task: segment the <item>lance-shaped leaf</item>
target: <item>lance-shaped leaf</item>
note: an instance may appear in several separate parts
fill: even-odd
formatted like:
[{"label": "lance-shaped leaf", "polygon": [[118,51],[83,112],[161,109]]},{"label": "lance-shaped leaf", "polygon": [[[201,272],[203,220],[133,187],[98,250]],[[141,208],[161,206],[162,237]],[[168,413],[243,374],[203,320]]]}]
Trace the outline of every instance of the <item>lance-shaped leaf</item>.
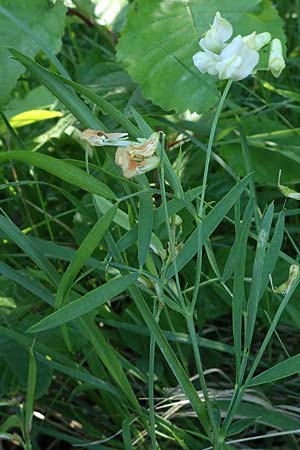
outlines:
[{"label": "lance-shaped leaf", "polygon": [[139,275],[138,273],[135,273],[114,279],[95,289],[83,296],[69,303],[40,321],[29,329],[30,332],[38,332],[54,328],[58,326],[80,317],[98,307],[103,305],[107,302],[123,292],[136,281]]}]

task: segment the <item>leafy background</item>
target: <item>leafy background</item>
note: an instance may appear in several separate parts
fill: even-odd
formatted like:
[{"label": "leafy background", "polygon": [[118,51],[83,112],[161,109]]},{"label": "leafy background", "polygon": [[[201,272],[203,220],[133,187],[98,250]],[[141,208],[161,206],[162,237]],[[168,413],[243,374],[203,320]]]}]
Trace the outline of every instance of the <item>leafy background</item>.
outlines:
[{"label": "leafy background", "polygon": [[[224,85],[201,75],[192,66],[190,55],[199,50],[198,41],[218,9],[234,24],[235,32],[268,31],[287,42],[287,69],[277,81],[266,71],[234,85],[218,124],[207,192],[207,243],[204,254],[201,299],[196,309],[195,324],[208,386],[215,396],[214,415],[219,418],[227,410],[235,380],[235,350],[231,327],[232,299],[222,282],[231,290],[242,269],[241,257],[245,251],[245,291],[248,298],[257,251],[257,231],[254,219],[243,248],[239,240],[240,214],[244,213],[251,189],[261,213],[273,202],[275,206],[271,232],[273,260],[265,259],[276,286],[287,279],[290,264],[299,262],[299,206],[296,200],[285,199],[277,188],[278,169],[282,170],[282,183],[299,190],[299,17],[296,3],[276,1],[277,10],[270,2],[211,2],[143,1],[128,2],[73,1],[73,8],[60,1],[0,1],[1,80],[0,165],[0,275],[0,390],[1,394],[0,429],[4,448],[15,448],[21,436],[29,449],[71,448],[75,443],[86,449],[91,441],[100,441],[92,448],[151,449],[149,433],[149,379],[154,385],[158,448],[201,449],[209,447],[192,407],[182,401],[184,386],[198,410],[193,388],[200,389],[191,342],[191,336],[177,303],[167,297],[157,325],[146,307],[141,311],[133,286],[137,286],[147,305],[155,312],[155,293],[150,285],[143,286],[130,278],[122,291],[119,285],[116,244],[128,266],[138,269],[138,261],[146,260],[145,270],[170,270],[156,250],[169,252],[168,236],[157,172],[147,175],[154,192],[139,194],[147,180],[125,180],[115,167],[112,148],[88,150],[90,177],[86,172],[87,150],[79,135],[87,126],[115,131],[128,129],[132,138],[162,129],[167,134],[166,151],[172,165],[166,173],[169,215],[179,214],[183,225],[174,231],[179,252],[187,257],[179,276],[186,297],[193,291],[196,260],[189,238],[195,235],[195,221],[190,209],[195,208],[200,193],[205,152],[216,103]],[[262,448],[298,448],[299,418],[299,290],[296,290],[260,363],[258,373],[237,412],[227,440],[259,437]],[[266,266],[260,272],[266,286],[259,306],[250,361],[255,358],[283,297],[271,293]],[[191,380],[175,379],[171,347]],[[58,289],[68,293],[71,302],[52,315]],[[164,354],[156,347],[154,372],[149,365],[150,335],[155,336]],[[46,70],[15,51],[13,60],[6,46],[13,47],[40,63]],[[116,198],[125,197],[116,211],[109,209]],[[104,286],[112,300],[100,304]],[[71,260],[76,269],[71,278],[65,276]],[[139,215],[140,204],[149,205],[147,216]],[[189,209],[179,200],[181,188],[185,193]],[[283,206],[286,211],[285,229],[279,219]],[[257,440],[248,440],[246,448],[257,448]],[[241,441],[223,448],[237,448],[246,445]],[[250,178],[236,182],[252,171],[255,183]],[[68,77],[80,84],[69,87]],[[195,29],[191,25],[190,10],[195,18]],[[32,429],[27,424],[34,411]],[[166,285],[174,291],[173,279]],[[75,321],[65,311],[77,314]],[[64,82],[53,73],[64,75]],[[151,252],[145,243],[151,241]],[[270,437],[269,431],[280,434]]]}]

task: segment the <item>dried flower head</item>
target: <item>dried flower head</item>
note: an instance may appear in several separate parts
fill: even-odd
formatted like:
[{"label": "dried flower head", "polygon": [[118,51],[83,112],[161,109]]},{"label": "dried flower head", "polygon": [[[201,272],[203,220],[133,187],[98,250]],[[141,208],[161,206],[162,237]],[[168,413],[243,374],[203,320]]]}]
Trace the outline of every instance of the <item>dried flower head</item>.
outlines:
[{"label": "dried flower head", "polygon": [[125,148],[119,147],[116,152],[115,159],[116,164],[122,168],[123,173],[126,178],[131,178],[154,169],[159,166],[159,157],[155,155],[159,142],[159,133],[154,133],[147,139],[139,139],[139,142],[135,143],[131,143]]}]

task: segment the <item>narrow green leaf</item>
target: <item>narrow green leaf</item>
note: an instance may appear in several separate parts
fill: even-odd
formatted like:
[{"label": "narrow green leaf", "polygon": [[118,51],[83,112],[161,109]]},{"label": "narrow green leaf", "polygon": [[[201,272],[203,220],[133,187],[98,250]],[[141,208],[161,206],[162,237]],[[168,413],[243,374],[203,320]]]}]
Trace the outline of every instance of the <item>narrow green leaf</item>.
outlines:
[{"label": "narrow green leaf", "polygon": [[[91,375],[76,363],[65,355],[62,355],[44,344],[35,341],[35,355],[37,360],[53,369],[70,376],[75,379],[78,379],[91,385],[98,389],[107,391],[115,395],[118,395],[118,390],[109,383]],[[32,343],[32,338],[28,338],[28,337],[11,329],[6,328],[0,325],[0,334],[14,340],[23,346],[25,349],[30,350]]]},{"label": "narrow green leaf", "polygon": [[105,214],[99,219],[84,239],[64,274],[58,288],[55,304],[56,308],[59,308],[71,287],[75,278],[88,259],[92,254],[99,244],[115,216],[117,209],[117,205],[115,205]]},{"label": "narrow green leaf", "polygon": [[59,276],[54,267],[47,259],[44,255],[39,252],[38,251],[33,243],[29,240],[27,236],[23,234],[15,224],[6,216],[0,215],[0,228],[6,235],[10,239],[23,250],[25,254],[33,260],[55,285],[58,283]]},{"label": "narrow green leaf", "polygon": [[51,76],[52,75],[60,81],[72,87],[77,91],[83,95],[94,103],[99,107],[101,111],[106,113],[124,128],[128,133],[134,137],[138,137],[140,135],[138,130],[129,119],[114,106],[110,103],[104,99],[87,88],[64,77],[56,73],[50,72]]},{"label": "narrow green leaf", "polygon": [[[95,352],[119,387],[120,389],[125,395],[136,410],[140,409],[139,404],[128,380],[120,363],[115,350],[105,338],[101,330],[92,321],[79,319],[79,325],[83,333],[89,340]],[[125,275],[122,279],[126,279]]]},{"label": "narrow green leaf", "polygon": [[267,383],[269,383],[300,373],[300,354],[299,354],[282,361],[269,369],[261,373],[253,378],[248,386],[255,386]]},{"label": "narrow green leaf", "polygon": [[65,86],[63,82],[59,80],[52,74],[33,60],[17,50],[13,48],[9,48],[12,55],[31,72],[32,75],[50,91],[56,96],[79,121],[84,127],[98,129],[103,129],[104,125],[99,120],[79,97],[70,89]]},{"label": "narrow green leaf", "polygon": [[129,419],[125,419],[122,424],[122,434],[124,446],[124,450],[133,450],[133,448],[131,440],[130,423]]},{"label": "narrow green leaf", "polygon": [[28,370],[27,389],[26,395],[25,416],[25,435],[28,440],[31,430],[32,422],[34,407],[35,391],[37,376],[37,368],[34,354],[32,345],[29,351],[29,366]]},{"label": "narrow green leaf", "polygon": [[245,345],[248,350],[251,344],[256,318],[262,283],[263,270],[265,261],[265,255],[272,222],[274,213],[274,206],[273,202],[268,208],[263,216],[257,242],[257,249],[253,267],[251,288],[248,302],[245,328]]},{"label": "narrow green leaf", "polygon": [[101,391],[102,390],[110,393],[117,397],[120,397],[120,392],[110,383],[92,375],[85,371],[70,367],[66,365],[45,357],[44,355],[37,354],[37,359],[46,365],[50,366],[53,369],[59,372],[69,376],[73,379],[79,380],[92,386],[96,388]]},{"label": "narrow green leaf", "polygon": [[249,235],[253,210],[253,202],[250,198],[243,217],[242,224],[239,231],[239,235],[237,240],[234,279],[232,307],[232,322],[235,352],[236,356],[236,372],[237,380],[239,377],[239,373],[241,358],[242,336],[242,331],[243,309],[245,305],[245,294],[244,283],[247,247],[247,242]]},{"label": "narrow green leaf", "polygon": [[[182,388],[190,402],[200,421],[205,430],[210,434],[210,425],[206,410],[204,405],[197,393],[187,374],[181,365],[178,359],[154,318],[147,304],[139,290],[134,286],[130,286],[129,292],[135,303],[148,328],[154,336],[156,342]],[[108,231],[106,238],[107,244],[112,255],[116,262],[120,264],[124,264],[124,261],[113,238]]]},{"label": "narrow green leaf", "polygon": [[81,316],[98,307],[103,305],[114,297],[125,291],[128,287],[136,281],[139,275],[138,273],[123,276],[109,281],[103,285],[93,290],[87,294],[69,303],[32,326],[28,331],[36,333],[59,326]]},{"label": "narrow green leaf", "polygon": [[140,195],[139,213],[138,232],[138,254],[139,266],[143,267],[146,258],[149,250],[151,239],[153,223],[153,205],[152,196],[151,192],[141,192]]},{"label": "narrow green leaf", "polygon": [[273,273],[278,260],[283,239],[284,234],[285,212],[281,211],[278,216],[274,232],[270,243],[267,249],[265,256],[264,264],[263,268],[261,286],[261,291],[260,296],[262,296],[269,283],[269,275]]},{"label": "narrow green leaf", "polygon": [[189,400],[203,427],[209,434],[210,430],[210,425],[205,406],[201,399],[199,397],[194,387],[174,352],[153,316],[148,306],[140,292],[133,286],[130,291],[136,305],[155,340],[175,376]]},{"label": "narrow green leaf", "polygon": [[37,279],[30,278],[23,273],[16,270],[5,264],[0,262],[0,274],[4,275],[5,277],[14,281],[18,284],[23,287],[36,296],[43,299],[47,304],[54,306],[54,298],[51,292],[49,291],[36,280]]},{"label": "narrow green leaf", "polygon": [[254,424],[256,421],[256,417],[251,418],[241,419],[234,422],[230,427],[227,434],[227,437],[235,435],[240,433],[250,426]]},{"label": "narrow green leaf", "polygon": [[[209,214],[208,214],[203,223],[202,232],[203,244],[205,242],[221,222],[240,196],[250,181],[252,175],[248,175],[233,187],[217,204]],[[187,240],[177,258],[177,270],[181,270],[195,255],[197,251],[198,233],[198,228],[196,228]],[[174,265],[172,265],[167,272],[167,278],[174,276]]]},{"label": "narrow green leaf", "polygon": [[88,174],[82,170],[66,162],[41,153],[26,151],[13,151],[11,152],[0,152],[0,163],[12,160],[17,160],[40,168],[50,173],[66,182],[79,187],[91,193],[110,199],[115,199],[116,197],[112,190],[106,185],[96,178]]}]

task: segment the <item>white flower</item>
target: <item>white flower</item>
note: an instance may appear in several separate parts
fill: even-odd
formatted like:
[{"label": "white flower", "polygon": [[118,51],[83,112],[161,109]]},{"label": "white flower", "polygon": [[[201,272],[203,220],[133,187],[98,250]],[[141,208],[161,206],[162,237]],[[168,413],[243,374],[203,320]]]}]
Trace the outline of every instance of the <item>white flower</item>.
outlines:
[{"label": "white flower", "polygon": [[226,79],[241,80],[252,74],[253,70],[259,61],[259,55],[257,51],[249,47],[244,41],[242,37],[239,35],[234,38],[232,42],[225,47],[222,51],[220,55],[220,61],[216,65],[216,69],[220,80],[221,79]]},{"label": "white flower", "polygon": [[[254,71],[259,62],[259,51],[270,42],[272,38],[269,32],[258,33],[254,32],[246,36],[237,35],[230,43],[226,43],[232,35],[233,30],[231,24],[223,18],[219,12],[217,12],[214,19],[213,24],[199,43],[203,50],[193,55],[193,61],[195,65],[201,73],[207,73],[211,75],[217,75],[219,79],[241,80],[256,72]],[[282,53],[282,48],[280,40],[274,39],[271,44],[271,51],[269,61],[269,69],[275,77],[279,76],[284,68],[285,64]]]},{"label": "white flower", "polygon": [[80,137],[91,145],[94,146],[126,146],[130,145],[130,141],[128,141],[128,133],[107,133],[100,130],[87,129],[82,132]]},{"label": "white flower", "polygon": [[282,45],[280,40],[278,39],[273,39],[271,43],[271,47],[269,60],[268,67],[269,69],[272,73],[274,77],[278,78],[285,67],[285,62],[283,56]]},{"label": "white flower", "polygon": [[205,37],[200,40],[199,44],[204,51],[210,51],[216,53],[220,53],[224,47],[225,43],[231,36],[233,31],[232,26],[229,22],[222,18],[220,12],[216,12],[213,24],[209,30],[205,33]]},{"label": "white flower", "polygon": [[147,139],[139,139],[139,143],[131,143],[125,148],[119,147],[116,152],[115,159],[116,164],[122,168],[123,173],[126,178],[132,178],[136,176],[154,169],[159,165],[160,161],[159,157],[155,155],[159,142],[159,133],[154,133]]}]

